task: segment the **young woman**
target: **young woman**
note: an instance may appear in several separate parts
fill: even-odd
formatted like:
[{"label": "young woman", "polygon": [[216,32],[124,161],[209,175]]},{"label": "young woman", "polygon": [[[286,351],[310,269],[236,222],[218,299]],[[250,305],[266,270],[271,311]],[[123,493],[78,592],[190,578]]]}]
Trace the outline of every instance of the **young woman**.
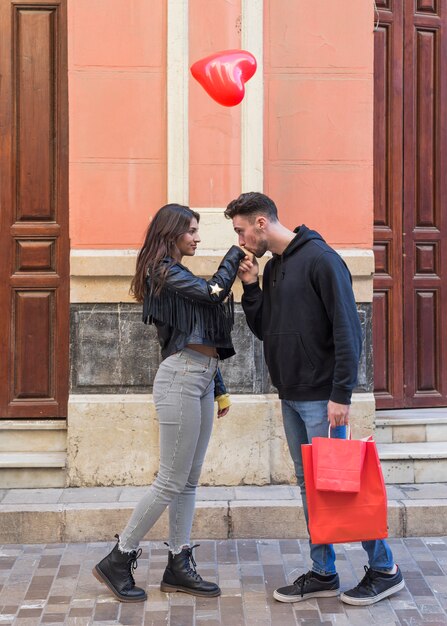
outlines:
[{"label": "young woman", "polygon": [[132,574],[141,553],[139,543],[169,505],[169,545],[168,562],[161,584],[161,590],[167,592],[181,591],[200,596],[218,596],[221,590],[215,583],[204,581],[197,572],[190,542],[190,536],[194,512],[196,489],[212,429],[215,397],[219,400],[218,417],[225,415],[229,409],[228,397],[218,367],[218,360],[227,358],[235,354],[230,335],[233,322],[233,305],[231,288],[245,253],[235,245],[227,252],[214,276],[208,281],[193,274],[181,262],[184,256],[193,256],[200,241],[198,232],[199,214],[184,206],[170,203],[159,210],[149,225],[144,244],[139,253],[131,290],[136,300],[143,303],[143,322],[156,325],[163,360],[154,379],[153,396],[160,428],[160,463],[158,475],[134,511],[111,553],[94,567],[93,574],[101,582],[105,583],[116,597],[123,602],[142,602],[148,597],[143,589],[136,587]]}]

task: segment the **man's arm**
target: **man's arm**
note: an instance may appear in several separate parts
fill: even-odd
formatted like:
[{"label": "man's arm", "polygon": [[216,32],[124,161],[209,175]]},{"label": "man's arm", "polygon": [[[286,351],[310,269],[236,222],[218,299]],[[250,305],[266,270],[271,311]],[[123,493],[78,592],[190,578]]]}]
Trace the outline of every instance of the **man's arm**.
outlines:
[{"label": "man's arm", "polygon": [[241,302],[247,321],[248,326],[255,336],[262,340],[262,320],[263,298],[263,293],[259,285],[259,267],[255,257],[251,258],[247,256],[242,261],[239,268],[238,275],[243,284],[244,291]]},{"label": "man's arm", "polygon": [[352,392],[357,382],[358,366],[362,345],[361,329],[354,297],[349,270],[339,255],[334,252],[325,252],[316,261],[313,274],[315,284],[333,328],[333,336],[335,355],[335,361],[332,391],[328,407],[328,418],[332,426],[349,423],[349,408]]}]

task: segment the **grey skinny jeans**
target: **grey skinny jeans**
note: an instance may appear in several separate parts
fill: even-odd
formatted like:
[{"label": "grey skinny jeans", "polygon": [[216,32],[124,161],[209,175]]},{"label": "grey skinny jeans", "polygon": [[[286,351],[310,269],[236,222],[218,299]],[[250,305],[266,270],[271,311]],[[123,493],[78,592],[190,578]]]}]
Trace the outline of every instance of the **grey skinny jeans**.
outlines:
[{"label": "grey skinny jeans", "polygon": [[193,350],[186,348],[181,351],[168,357],[161,364],[154,379],[153,396],[160,428],[160,463],[158,475],[136,507],[120,538],[120,549],[125,551],[135,550],[144,536],[152,527],[165,509],[169,505],[169,548],[174,553],[180,553],[182,546],[190,545],[190,536],[195,506],[196,490],[213,425],[214,407],[214,379],[219,359],[206,356]]}]

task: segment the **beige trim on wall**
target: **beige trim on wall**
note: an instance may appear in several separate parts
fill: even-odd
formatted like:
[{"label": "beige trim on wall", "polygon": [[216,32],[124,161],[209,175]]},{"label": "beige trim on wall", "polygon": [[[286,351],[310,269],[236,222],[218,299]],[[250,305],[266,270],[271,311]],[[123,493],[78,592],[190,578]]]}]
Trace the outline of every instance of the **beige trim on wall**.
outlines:
[{"label": "beige trim on wall", "polygon": [[[134,272],[137,250],[72,250],[70,262],[71,266],[71,303],[90,302],[133,302],[129,292],[130,281]],[[372,302],[373,288],[374,257],[372,250],[356,249],[343,249],[338,251],[347,264],[353,277],[353,285],[356,302]],[[202,250],[193,257],[186,259],[185,264],[195,273],[206,277],[212,275],[215,271],[221,258],[225,254],[227,247],[213,250]],[[243,288],[238,280],[233,289],[236,301],[240,301]],[[264,266],[268,258],[261,259],[261,275]]]}]

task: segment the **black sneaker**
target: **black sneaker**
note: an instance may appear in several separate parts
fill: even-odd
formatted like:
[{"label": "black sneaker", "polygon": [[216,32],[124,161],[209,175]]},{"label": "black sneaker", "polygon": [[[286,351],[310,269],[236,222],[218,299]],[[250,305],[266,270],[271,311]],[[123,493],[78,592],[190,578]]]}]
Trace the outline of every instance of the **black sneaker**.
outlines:
[{"label": "black sneaker", "polygon": [[273,597],[277,600],[283,602],[297,602],[305,600],[315,597],[329,597],[338,595],[340,591],[339,586],[339,580],[338,573],[324,578],[328,579],[324,581],[317,577],[313,571],[309,571],[296,579],[292,585],[279,588],[273,592]]},{"label": "black sneaker", "polygon": [[347,604],[359,606],[371,605],[399,591],[404,588],[405,584],[401,571],[398,567],[396,574],[386,574],[382,572],[375,571],[365,566],[365,575],[361,581],[356,587],[341,594],[341,600]]}]

